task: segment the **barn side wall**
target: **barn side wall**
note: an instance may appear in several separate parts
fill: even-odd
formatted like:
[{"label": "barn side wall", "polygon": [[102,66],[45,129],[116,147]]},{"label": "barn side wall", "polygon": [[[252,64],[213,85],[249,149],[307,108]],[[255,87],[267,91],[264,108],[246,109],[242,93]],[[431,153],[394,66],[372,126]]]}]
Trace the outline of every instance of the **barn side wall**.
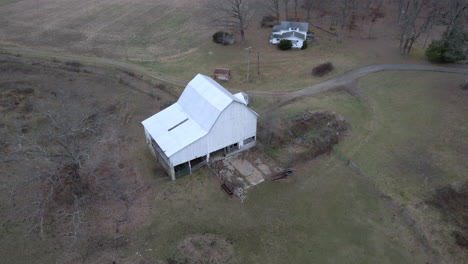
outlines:
[{"label": "barn side wall", "polygon": [[146,142],[148,147],[153,156],[157,159],[158,163],[165,169],[167,173],[171,178],[173,180],[175,180],[175,177],[174,168],[169,165],[169,160],[161,150],[159,146],[157,146],[157,144],[146,129],[145,128]]},{"label": "barn side wall", "polygon": [[238,143],[242,146],[243,144],[243,140],[250,137],[256,136],[257,124],[257,116],[243,104],[237,102],[233,102],[222,112],[210,131],[206,136],[196,141],[170,157],[172,164],[176,165],[208,154],[233,144]]}]

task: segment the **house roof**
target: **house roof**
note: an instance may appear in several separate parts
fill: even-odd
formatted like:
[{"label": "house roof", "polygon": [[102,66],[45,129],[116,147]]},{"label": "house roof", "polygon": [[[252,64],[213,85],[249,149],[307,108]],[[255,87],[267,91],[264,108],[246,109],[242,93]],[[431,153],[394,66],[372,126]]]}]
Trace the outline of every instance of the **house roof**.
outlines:
[{"label": "house roof", "polygon": [[282,34],[272,34],[272,38],[281,38],[282,36]]},{"label": "house roof", "polygon": [[278,38],[283,39],[292,38],[294,37],[302,40],[306,40],[306,35],[299,32],[291,31],[290,32],[286,32],[282,34],[272,34],[270,38]]},{"label": "house roof", "polygon": [[275,32],[280,32],[281,30],[281,25],[274,25],[272,31]]},{"label": "house roof", "polygon": [[306,39],[306,36],[304,34],[297,32],[286,32],[281,35],[281,38],[289,38],[294,37],[304,40]]},{"label": "house roof", "polygon": [[286,21],[282,21],[280,25],[280,29],[283,30],[289,30],[289,28],[299,28],[299,31],[306,32],[308,31],[309,25],[307,22],[298,22]]},{"label": "house roof", "polygon": [[209,77],[199,73],[195,78],[190,81],[177,102],[142,122],[143,125],[164,152],[169,157],[207,134],[210,130],[223,110],[234,101],[246,105],[245,101],[233,95],[223,87]]}]

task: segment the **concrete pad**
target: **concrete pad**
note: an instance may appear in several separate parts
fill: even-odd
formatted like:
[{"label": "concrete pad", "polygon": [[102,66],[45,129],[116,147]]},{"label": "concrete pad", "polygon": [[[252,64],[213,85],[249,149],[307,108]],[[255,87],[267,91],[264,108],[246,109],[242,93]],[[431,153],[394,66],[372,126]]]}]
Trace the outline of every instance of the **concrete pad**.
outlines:
[{"label": "concrete pad", "polygon": [[243,175],[251,185],[255,185],[260,183],[264,181],[264,178],[262,172],[261,172],[254,167],[250,162],[244,159],[245,160],[237,159],[231,159],[230,158],[229,163]]},{"label": "concrete pad", "polygon": [[271,175],[272,173],[269,166],[263,163],[263,161],[261,159],[257,158],[253,163],[264,175],[265,176]]}]

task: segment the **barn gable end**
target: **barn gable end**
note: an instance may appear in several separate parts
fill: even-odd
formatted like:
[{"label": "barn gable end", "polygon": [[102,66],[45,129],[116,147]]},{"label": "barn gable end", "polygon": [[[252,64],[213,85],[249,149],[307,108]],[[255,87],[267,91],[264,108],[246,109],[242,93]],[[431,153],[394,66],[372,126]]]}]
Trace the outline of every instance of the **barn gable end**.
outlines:
[{"label": "barn gable end", "polygon": [[[256,122],[258,114],[248,107],[248,96],[242,93],[234,95],[209,77],[198,74],[187,86],[177,102],[142,122],[144,127],[148,146],[153,154],[166,170],[173,180],[178,176],[192,172],[192,163],[196,163],[196,167],[209,161],[210,154],[216,151],[227,152],[238,151],[255,145],[256,127]],[[242,144],[247,138],[250,144]]]}]

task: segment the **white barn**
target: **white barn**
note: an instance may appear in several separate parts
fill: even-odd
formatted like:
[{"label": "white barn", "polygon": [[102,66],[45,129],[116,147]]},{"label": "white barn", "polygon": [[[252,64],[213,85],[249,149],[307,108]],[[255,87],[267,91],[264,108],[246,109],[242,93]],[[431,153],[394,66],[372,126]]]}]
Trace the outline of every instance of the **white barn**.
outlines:
[{"label": "white barn", "polygon": [[286,39],[291,41],[293,45],[293,48],[302,48],[303,43],[307,38],[308,29],[309,25],[307,22],[300,22],[282,21],[280,25],[274,25],[272,33],[270,37],[270,43],[274,44],[278,44],[281,40]]},{"label": "white barn", "polygon": [[225,155],[236,153],[254,146],[256,142],[256,127],[258,114],[247,106],[247,102],[243,93],[232,94],[208,76],[200,74],[190,81],[177,102],[142,122],[145,130],[147,144],[151,152],[168,173],[172,180],[188,174],[206,164],[210,159],[210,155],[217,154]]}]

